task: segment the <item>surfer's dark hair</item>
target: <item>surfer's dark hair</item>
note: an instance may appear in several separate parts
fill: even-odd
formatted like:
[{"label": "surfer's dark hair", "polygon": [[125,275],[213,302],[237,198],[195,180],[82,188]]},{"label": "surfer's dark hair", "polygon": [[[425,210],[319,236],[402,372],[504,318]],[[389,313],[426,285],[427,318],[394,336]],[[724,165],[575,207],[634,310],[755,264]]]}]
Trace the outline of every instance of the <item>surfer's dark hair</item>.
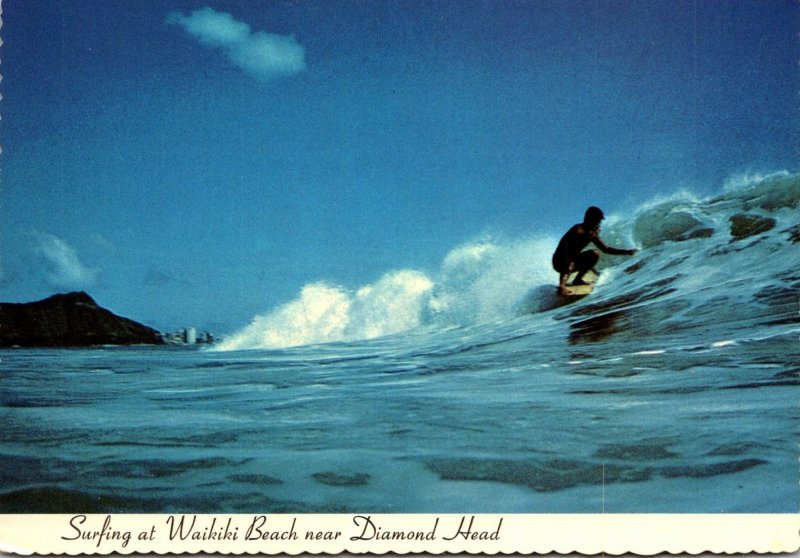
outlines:
[{"label": "surfer's dark hair", "polygon": [[604,215],[601,209],[595,206],[590,206],[586,211],[584,217],[584,222],[593,222],[598,223],[604,219]]}]

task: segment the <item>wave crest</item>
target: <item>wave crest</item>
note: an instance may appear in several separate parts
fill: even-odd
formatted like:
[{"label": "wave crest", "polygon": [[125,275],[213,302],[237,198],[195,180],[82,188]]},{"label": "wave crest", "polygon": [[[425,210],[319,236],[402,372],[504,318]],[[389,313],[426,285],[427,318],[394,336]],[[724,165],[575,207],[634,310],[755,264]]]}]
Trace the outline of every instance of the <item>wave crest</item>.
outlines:
[{"label": "wave crest", "polygon": [[[265,315],[255,317],[248,326],[219,343],[216,348],[222,350],[285,347],[372,338],[399,333],[424,325],[443,327],[483,323],[506,319],[525,313],[549,310],[560,305],[555,298],[556,275],[549,263],[557,240],[542,237],[518,240],[481,239],[458,246],[445,256],[438,271],[430,274],[415,270],[398,270],[387,273],[375,282],[352,290],[320,282],[304,285],[296,299]],[[800,175],[781,172],[764,176],[730,179],[723,194],[704,200],[684,191],[643,203],[631,218],[609,217],[602,237],[613,246],[630,246],[632,242],[645,249],[658,247],[667,262],[670,257],[669,243],[691,240],[704,243],[692,247],[692,253],[700,251],[707,255],[731,253],[728,245],[731,241],[768,232],[779,224],[798,226],[792,209],[800,205]],[[600,268],[613,267],[618,260],[605,256]],[[674,261],[684,261],[687,253],[674,252]],[[625,269],[629,274],[640,268],[640,264]],[[649,276],[652,282],[659,277]]]}]

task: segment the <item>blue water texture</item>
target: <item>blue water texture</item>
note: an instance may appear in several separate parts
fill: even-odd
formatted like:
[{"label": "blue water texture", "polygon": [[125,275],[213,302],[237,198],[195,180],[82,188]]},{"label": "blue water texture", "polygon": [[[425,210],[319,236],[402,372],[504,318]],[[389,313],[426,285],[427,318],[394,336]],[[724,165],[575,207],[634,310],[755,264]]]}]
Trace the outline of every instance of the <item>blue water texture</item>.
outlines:
[{"label": "blue water texture", "polygon": [[457,248],[436,274],[402,269],[353,292],[333,285],[310,284],[291,302],[230,335],[211,351],[182,347],[105,347],[69,350],[6,349],[0,352],[0,513],[52,512],[409,513],[637,513],[797,512],[800,357],[800,175],[782,172],[731,183],[718,195],[701,199],[684,192],[649,202],[624,218],[608,218],[602,234],[609,244],[641,248],[635,257],[605,257],[594,293],[566,305],[555,293],[556,274],[549,268],[549,254],[558,239],[480,240]]}]

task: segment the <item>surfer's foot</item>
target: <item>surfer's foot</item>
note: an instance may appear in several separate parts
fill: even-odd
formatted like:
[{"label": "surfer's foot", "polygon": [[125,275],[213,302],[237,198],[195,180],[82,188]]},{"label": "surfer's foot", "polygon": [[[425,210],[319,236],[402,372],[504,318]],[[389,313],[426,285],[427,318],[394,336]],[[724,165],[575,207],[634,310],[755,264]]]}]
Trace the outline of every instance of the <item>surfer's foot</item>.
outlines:
[{"label": "surfer's foot", "polygon": [[571,286],[578,286],[586,285],[590,284],[586,282],[582,279],[574,279],[570,285]]}]

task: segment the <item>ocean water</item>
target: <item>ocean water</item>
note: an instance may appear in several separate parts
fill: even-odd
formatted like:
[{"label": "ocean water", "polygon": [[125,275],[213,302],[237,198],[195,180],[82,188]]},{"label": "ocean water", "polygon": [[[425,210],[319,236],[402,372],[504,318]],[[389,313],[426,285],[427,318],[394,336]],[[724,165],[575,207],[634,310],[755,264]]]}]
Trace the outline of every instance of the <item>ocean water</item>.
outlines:
[{"label": "ocean water", "polygon": [[557,239],[481,240],[454,249],[435,274],[400,269],[353,291],[319,282],[305,286],[294,301],[263,315],[210,350],[181,347],[105,347],[69,350],[0,350],[0,512],[191,512],[630,513],[797,512],[800,505],[798,473],[800,350],[800,177],[785,172],[731,183],[722,195],[700,199],[683,192],[645,205],[626,219],[608,219],[603,234],[610,244],[640,246],[641,252],[632,258],[604,258],[599,282],[592,295],[564,306],[554,294],[555,273],[549,269],[549,254]]}]

